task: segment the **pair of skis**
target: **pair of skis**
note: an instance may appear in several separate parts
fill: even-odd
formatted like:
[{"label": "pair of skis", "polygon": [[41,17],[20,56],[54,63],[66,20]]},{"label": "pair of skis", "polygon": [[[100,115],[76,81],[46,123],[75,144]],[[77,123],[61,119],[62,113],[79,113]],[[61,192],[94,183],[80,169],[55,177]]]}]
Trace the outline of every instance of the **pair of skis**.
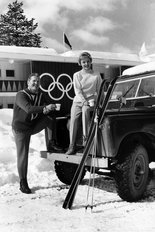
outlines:
[{"label": "pair of skis", "polygon": [[[116,78],[112,80],[108,87],[108,89],[104,100],[101,107],[100,112],[99,110],[101,99],[103,91],[104,83],[105,85],[105,80],[103,80],[101,85],[96,105],[94,110],[91,124],[87,142],[85,147],[81,161],[78,166],[78,167],[74,176],[68,192],[64,201],[63,206],[64,209],[71,209],[73,204],[74,199],[76,194],[77,189],[80,182],[81,176],[85,166],[85,163],[89,154],[91,148],[94,141],[93,140],[95,136],[95,133],[97,133],[97,128],[103,121],[105,112],[114,87],[115,81],[116,83],[117,78]],[[94,119],[96,115],[99,113],[98,123],[94,123]],[[93,144],[96,144],[96,140],[95,143]]]}]

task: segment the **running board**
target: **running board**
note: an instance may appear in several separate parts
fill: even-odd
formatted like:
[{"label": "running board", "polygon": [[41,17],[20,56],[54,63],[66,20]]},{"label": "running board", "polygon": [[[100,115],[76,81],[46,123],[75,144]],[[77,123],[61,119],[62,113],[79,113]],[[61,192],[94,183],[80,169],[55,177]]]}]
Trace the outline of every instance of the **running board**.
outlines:
[{"label": "running board", "polygon": [[[43,158],[47,159],[51,161],[60,161],[64,162],[71,163],[79,164],[81,161],[83,153],[77,153],[74,155],[66,155],[63,153],[52,153],[45,151],[41,151],[40,154],[41,154],[41,158]],[[90,156],[88,156],[86,160],[85,166],[91,166],[92,164],[97,168],[108,168],[108,159],[106,158],[100,157],[102,158],[95,157],[97,158],[93,158]]]}]

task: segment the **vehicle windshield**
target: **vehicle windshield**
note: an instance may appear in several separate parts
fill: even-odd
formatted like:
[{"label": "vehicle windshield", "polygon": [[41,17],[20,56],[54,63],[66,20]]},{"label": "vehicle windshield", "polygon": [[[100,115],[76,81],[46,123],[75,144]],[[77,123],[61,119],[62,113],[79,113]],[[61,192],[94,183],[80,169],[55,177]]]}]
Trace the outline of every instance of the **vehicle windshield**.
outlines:
[{"label": "vehicle windshield", "polygon": [[116,85],[112,95],[111,100],[115,100],[120,98],[121,97],[130,98],[134,98],[136,94],[136,91],[138,86],[139,80],[131,80],[129,81],[125,81],[116,83]]}]

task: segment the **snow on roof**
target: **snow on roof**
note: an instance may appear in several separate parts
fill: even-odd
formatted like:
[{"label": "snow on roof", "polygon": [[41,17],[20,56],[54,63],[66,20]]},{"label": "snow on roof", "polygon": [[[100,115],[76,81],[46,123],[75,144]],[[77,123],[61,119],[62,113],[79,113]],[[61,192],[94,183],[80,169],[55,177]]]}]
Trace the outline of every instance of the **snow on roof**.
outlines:
[{"label": "snow on roof", "polygon": [[134,65],[142,63],[142,62],[137,54],[132,54],[120,53],[102,52],[95,51],[81,50],[72,50],[61,54],[62,56],[67,57],[73,57],[77,59],[82,52],[86,52],[85,51],[90,53],[93,59],[93,63],[94,62],[101,60],[101,62],[108,63],[112,63],[116,64],[123,61],[125,65],[130,63]]},{"label": "snow on roof", "polygon": [[[22,62],[26,60],[29,61],[43,61],[64,62],[77,63],[79,55],[86,50],[73,50],[60,54],[59,54],[52,48],[46,48],[30,47],[10,46],[5,46],[1,45],[0,48],[0,59],[10,59],[17,60]],[[133,66],[142,63],[142,62],[139,58],[139,56],[135,54],[115,53],[106,52],[90,51],[86,51],[91,54],[93,59],[93,63],[101,64],[120,65],[126,65]]]},{"label": "snow on roof", "polygon": [[52,48],[47,48],[29,47],[11,46],[5,46],[1,45],[0,48],[0,58],[3,59],[12,59],[22,61],[27,60],[31,61],[29,60],[50,61],[59,61],[59,59],[62,60],[62,57]]},{"label": "snow on roof", "polygon": [[55,50],[52,48],[44,48],[32,47],[28,47],[12,46],[2,46],[4,45],[0,46],[0,52],[16,53],[29,54],[47,54],[52,55],[57,54],[56,50]]},{"label": "snow on roof", "polygon": [[86,52],[85,51],[90,53],[93,59],[94,58],[103,58],[101,59],[105,58],[112,59],[121,58],[119,59],[134,60],[139,61],[139,57],[135,54],[131,54],[119,53],[103,52],[94,51],[80,50],[77,50],[73,51],[69,51],[62,54],[61,55],[70,57],[68,56],[71,56],[78,57],[82,52]]},{"label": "snow on roof", "polygon": [[123,71],[122,75],[133,75],[142,74],[147,72],[151,72],[155,71],[155,61],[147,63],[146,63],[135,66],[131,68],[129,68]]}]

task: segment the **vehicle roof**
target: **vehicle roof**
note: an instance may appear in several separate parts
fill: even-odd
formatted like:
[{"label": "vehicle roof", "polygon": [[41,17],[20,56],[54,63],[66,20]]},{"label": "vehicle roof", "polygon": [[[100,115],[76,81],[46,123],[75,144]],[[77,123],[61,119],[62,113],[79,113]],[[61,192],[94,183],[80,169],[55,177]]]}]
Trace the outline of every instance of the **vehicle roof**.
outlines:
[{"label": "vehicle roof", "polygon": [[155,72],[155,61],[147,63],[146,63],[135,66],[131,68],[129,68],[123,71],[122,76],[133,76],[143,74],[151,73]]}]

